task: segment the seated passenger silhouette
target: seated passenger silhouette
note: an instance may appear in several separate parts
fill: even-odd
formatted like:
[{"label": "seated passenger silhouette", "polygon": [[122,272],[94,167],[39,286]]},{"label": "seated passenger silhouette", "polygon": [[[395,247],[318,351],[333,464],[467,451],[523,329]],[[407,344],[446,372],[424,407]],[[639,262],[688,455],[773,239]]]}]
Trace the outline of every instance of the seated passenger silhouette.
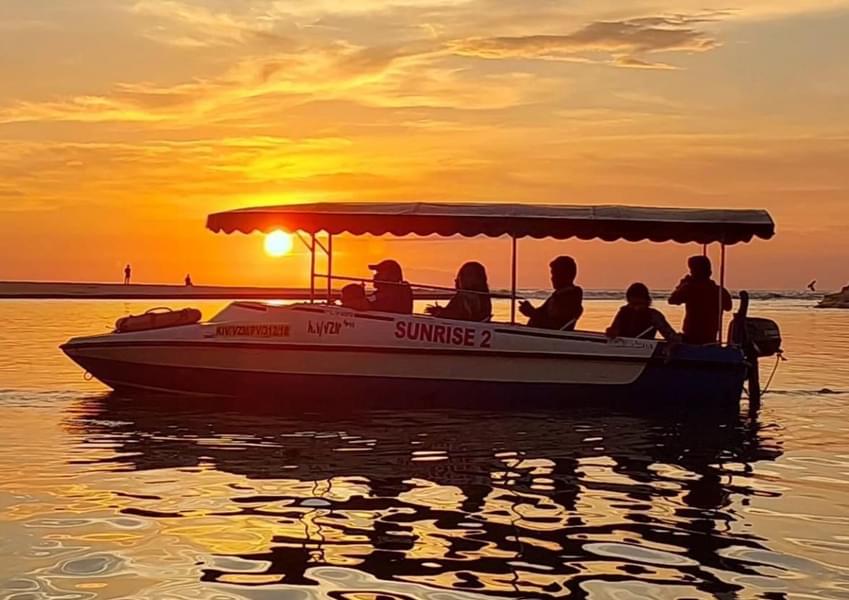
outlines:
[{"label": "seated passenger silhouette", "polygon": [[583,298],[583,289],[573,284],[577,274],[577,266],[575,260],[569,256],[559,256],[550,263],[551,281],[554,292],[540,307],[534,307],[529,301],[524,301],[520,304],[519,311],[530,319],[527,326],[548,329],[573,331],[577,322],[583,312],[582,302]]},{"label": "seated passenger silhouette", "polygon": [[402,270],[398,262],[394,260],[388,259],[368,267],[375,272],[373,278],[375,291],[371,297],[367,298],[367,310],[403,314],[411,314],[413,310],[413,293],[409,283],[403,280]]},{"label": "seated passenger silhouette", "polygon": [[606,331],[606,335],[611,338],[622,337],[635,338],[654,339],[658,331],[666,341],[680,342],[681,336],[674,330],[661,312],[651,307],[652,300],[648,287],[641,283],[634,283],[626,290],[626,298],[627,304],[619,309],[612,323]]},{"label": "seated passenger silhouette", "polygon": [[343,307],[349,308],[355,310],[368,310],[369,306],[368,300],[365,291],[364,286],[361,284],[352,283],[345,286],[341,289],[341,303]]},{"label": "seated passenger silhouette", "polygon": [[426,312],[433,316],[448,319],[483,322],[489,321],[492,315],[492,308],[486,271],[484,266],[477,262],[467,262],[461,266],[455,279],[455,285],[457,292],[445,307],[435,306],[427,307]]},{"label": "seated passenger silhouette", "polygon": [[691,257],[688,261],[690,273],[681,280],[668,299],[671,305],[685,305],[685,317],[683,325],[683,339],[686,344],[711,344],[717,342],[722,311],[732,311],[732,298],[726,289],[721,290],[721,311],[720,307],[720,287],[711,279],[712,267],[709,257],[699,255]]}]

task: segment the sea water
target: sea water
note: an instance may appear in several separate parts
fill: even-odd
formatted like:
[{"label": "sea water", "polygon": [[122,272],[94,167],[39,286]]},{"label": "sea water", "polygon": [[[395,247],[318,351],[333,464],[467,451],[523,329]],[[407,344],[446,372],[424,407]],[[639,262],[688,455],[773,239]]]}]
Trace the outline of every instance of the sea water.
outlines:
[{"label": "sea water", "polygon": [[[104,301],[0,301],[0,599],[237,598],[516,598],[596,597],[601,598],[849,598],[849,311],[815,311],[809,298],[772,298],[754,302],[751,313],[781,322],[788,361],[779,365],[759,413],[749,413],[744,400],[739,418],[720,422],[592,410],[404,410],[401,397],[398,410],[327,412],[286,409],[287,389],[275,401],[252,404],[118,396],[90,380],[57,349],[69,337],[107,331],[117,317],[151,308],[154,304]],[[590,300],[580,327],[599,331],[608,324],[620,302],[614,300]],[[208,317],[225,303],[198,303]],[[762,363],[763,383],[770,379],[774,362]],[[678,324],[681,312],[659,305]],[[495,308],[503,318],[508,307],[501,301]]]}]

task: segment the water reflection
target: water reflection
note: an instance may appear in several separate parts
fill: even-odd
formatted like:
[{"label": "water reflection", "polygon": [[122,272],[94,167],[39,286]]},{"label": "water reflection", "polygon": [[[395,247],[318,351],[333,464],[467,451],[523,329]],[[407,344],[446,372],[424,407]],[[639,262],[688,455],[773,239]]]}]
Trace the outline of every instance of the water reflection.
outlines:
[{"label": "water reflection", "polygon": [[[740,509],[754,496],[777,495],[777,491],[751,471],[750,463],[778,458],[781,444],[753,418],[698,422],[595,412],[428,410],[350,414],[319,412],[297,415],[269,407],[246,408],[235,404],[192,402],[174,398],[136,399],[113,395],[80,403],[65,422],[66,428],[93,449],[109,446],[112,452],[81,452],[71,460],[86,467],[161,474],[156,481],[130,493],[122,514],[173,524],[172,531],[200,516],[214,520],[214,535],[200,526],[182,534],[204,540],[213,558],[203,566],[201,580],[243,586],[315,586],[315,569],[334,566],[354,569],[384,581],[409,582],[438,588],[534,597],[585,594],[598,582],[679,586],[709,594],[740,591],[739,578],[769,575],[751,556],[766,549],[764,541],[748,532]],[[170,469],[231,476],[214,492],[177,494],[159,485]]]}]

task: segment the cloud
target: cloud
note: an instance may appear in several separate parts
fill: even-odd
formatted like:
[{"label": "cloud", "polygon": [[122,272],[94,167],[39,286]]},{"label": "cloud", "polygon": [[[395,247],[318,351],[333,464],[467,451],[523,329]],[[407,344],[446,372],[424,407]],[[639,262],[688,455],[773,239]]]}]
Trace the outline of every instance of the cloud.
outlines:
[{"label": "cloud", "polygon": [[[283,22],[278,16],[270,12],[271,4],[240,13],[225,11],[216,11],[201,5],[194,5],[178,0],[138,0],[132,7],[132,12],[138,15],[153,17],[157,20],[156,25],[148,28],[144,33],[149,39],[169,45],[197,49],[258,43],[278,47],[290,45],[290,40],[275,29]],[[244,3],[250,8],[252,3]]]},{"label": "cloud", "polygon": [[572,33],[560,35],[549,34],[469,38],[452,44],[453,51],[458,54],[489,59],[507,59],[514,58],[603,62],[625,67],[654,68],[669,68],[668,65],[648,61],[641,57],[647,54],[667,52],[704,52],[718,47],[719,43],[715,38],[695,27],[720,17],[722,13],[713,13],[709,15],[689,16],[685,15],[645,17],[614,21],[599,21],[593,22]]},{"label": "cloud", "polygon": [[[337,178],[334,187],[353,186],[350,173],[361,173],[349,155],[350,142],[343,138],[311,138],[295,139],[271,136],[229,138],[195,138],[182,141],[155,140],[133,143],[123,142],[62,143],[52,142],[0,142],[0,204],[8,210],[28,210],[34,207],[64,207],[76,205],[112,205],[125,203],[150,209],[232,198],[317,188],[314,184],[300,185],[314,178],[330,182]],[[365,177],[357,183],[367,184]]]},{"label": "cloud", "polygon": [[[324,39],[324,34],[289,23],[287,31],[304,35],[282,35],[288,4],[261,0],[246,0],[240,4],[217,4],[218,8],[176,0],[136,0],[131,6],[134,14],[154,18],[154,28],[146,22],[144,31],[170,44],[197,46],[235,45],[229,67],[219,73],[174,84],[145,81],[112,84],[111,89],[54,100],[24,101],[0,107],[0,123],[54,122],[167,124],[180,128],[203,125],[211,121],[265,118],[300,103],[342,100],[363,105],[390,108],[449,108],[466,111],[500,109],[518,106],[544,96],[540,89],[553,90],[557,85],[533,73],[533,86],[520,79],[523,73],[487,72],[469,68],[460,57],[517,58],[595,62],[621,67],[650,69],[673,68],[650,57],[665,52],[703,52],[716,47],[719,43],[700,26],[723,17],[725,13],[655,16],[592,22],[564,35],[543,34],[468,38],[457,32],[444,31],[444,37],[408,38],[390,43],[372,39],[358,43],[342,38]],[[406,6],[421,8],[427,3],[414,0]],[[436,5],[443,12],[452,7],[448,4]]]},{"label": "cloud", "polygon": [[673,70],[677,68],[666,63],[658,62],[653,62],[631,56],[622,56],[616,58],[615,65],[626,68],[653,69],[668,69]]},{"label": "cloud", "polygon": [[534,87],[514,85],[521,74],[482,74],[439,62],[452,56],[440,44],[414,40],[406,44],[379,46],[360,46],[341,41],[299,46],[296,50],[242,58],[217,76],[168,85],[145,82],[113,84],[111,89],[99,95],[83,95],[57,100],[19,102],[0,107],[0,124],[47,122],[167,124],[183,128],[206,125],[215,120],[268,118],[270,114],[278,115],[288,107],[309,102],[340,100],[368,106],[400,108],[407,107],[452,107],[465,110],[503,108],[523,103],[532,90],[547,86],[548,80],[539,77]]}]

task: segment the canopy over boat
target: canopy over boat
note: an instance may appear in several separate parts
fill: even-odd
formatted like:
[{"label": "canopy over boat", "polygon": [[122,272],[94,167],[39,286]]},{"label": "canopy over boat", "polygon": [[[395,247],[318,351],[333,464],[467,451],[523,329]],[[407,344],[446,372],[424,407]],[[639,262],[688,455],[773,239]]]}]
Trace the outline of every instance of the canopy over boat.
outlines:
[{"label": "canopy over boat", "polygon": [[640,241],[692,243],[707,244],[717,242],[729,245],[751,241],[753,237],[768,239],[774,236],[774,223],[768,212],[763,210],[691,209],[600,205],[596,206],[508,204],[399,203],[312,203],[241,209],[213,214],[208,217],[207,227],[213,231],[226,233],[282,230],[290,232],[301,231],[312,234],[323,231],[333,235],[342,233],[403,236],[411,234],[424,235],[502,236],[565,239],[569,238]]}]

